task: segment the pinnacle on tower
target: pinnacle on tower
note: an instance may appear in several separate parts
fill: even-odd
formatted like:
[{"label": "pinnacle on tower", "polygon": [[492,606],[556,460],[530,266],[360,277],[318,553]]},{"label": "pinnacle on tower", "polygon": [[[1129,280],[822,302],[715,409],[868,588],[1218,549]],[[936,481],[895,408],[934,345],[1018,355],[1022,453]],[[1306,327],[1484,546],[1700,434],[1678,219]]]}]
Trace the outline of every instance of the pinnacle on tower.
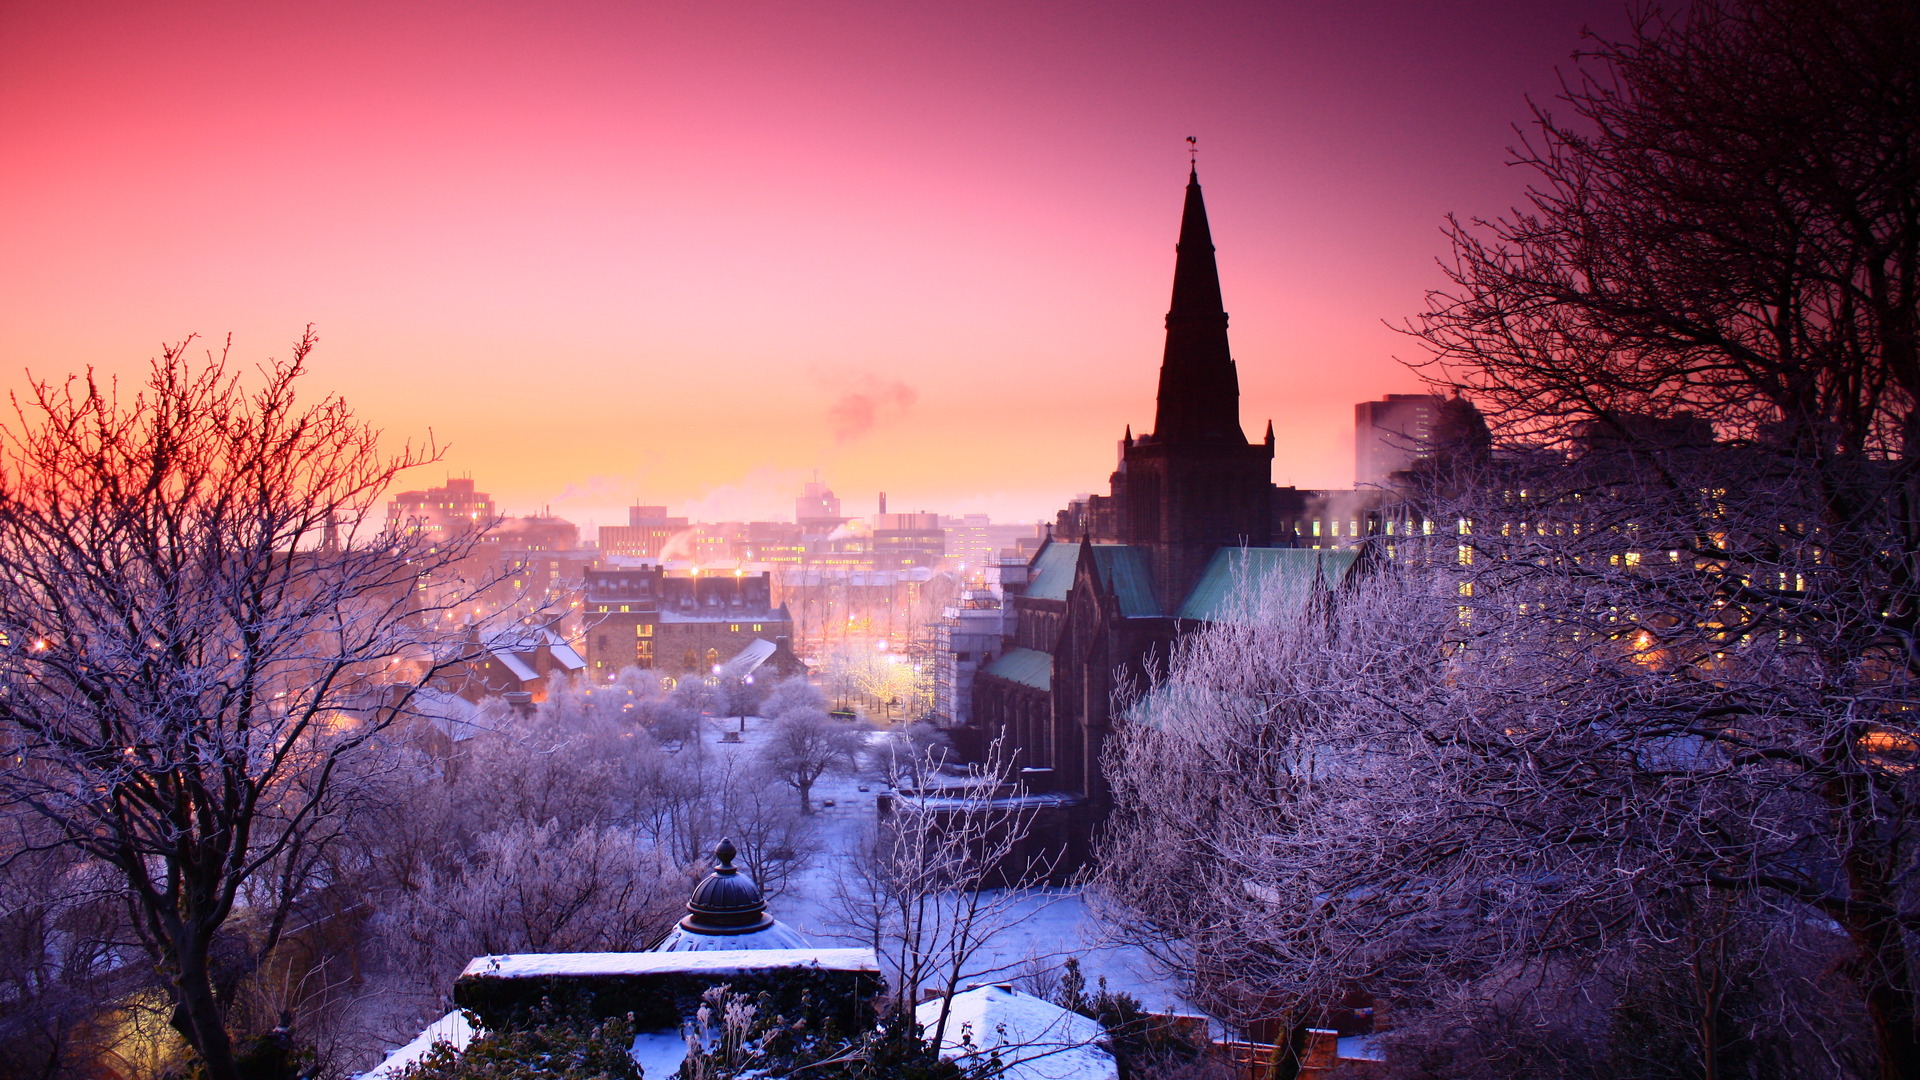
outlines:
[{"label": "pinnacle on tower", "polygon": [[1227,335],[1228,316],[1224,310],[1215,256],[1196,168],[1190,171],[1179,237],[1171,305],[1166,319],[1167,335],[1160,376],[1154,438],[1162,442],[1230,441],[1245,444],[1245,438],[1239,423],[1237,373],[1230,352]]}]

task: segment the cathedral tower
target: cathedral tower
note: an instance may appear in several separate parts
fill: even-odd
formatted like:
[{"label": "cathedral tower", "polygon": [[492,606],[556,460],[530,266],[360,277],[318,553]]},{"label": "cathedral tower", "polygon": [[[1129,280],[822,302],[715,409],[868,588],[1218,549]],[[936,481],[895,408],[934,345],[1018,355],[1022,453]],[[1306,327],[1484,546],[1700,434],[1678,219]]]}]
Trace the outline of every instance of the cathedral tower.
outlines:
[{"label": "cathedral tower", "polygon": [[1219,548],[1271,545],[1271,463],[1275,447],[1270,426],[1264,443],[1249,443],[1240,425],[1237,371],[1228,344],[1227,325],[1213,245],[1196,169],[1190,173],[1181,223],[1153,433],[1123,440],[1120,466],[1113,477],[1120,541],[1148,549],[1161,610],[1173,614]]}]

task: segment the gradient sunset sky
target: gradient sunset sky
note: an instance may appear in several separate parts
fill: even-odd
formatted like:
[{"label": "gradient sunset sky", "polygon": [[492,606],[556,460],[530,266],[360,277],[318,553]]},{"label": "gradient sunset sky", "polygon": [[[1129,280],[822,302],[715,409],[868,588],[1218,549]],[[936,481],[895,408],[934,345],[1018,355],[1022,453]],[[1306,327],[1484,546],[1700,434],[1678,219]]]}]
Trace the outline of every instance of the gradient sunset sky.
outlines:
[{"label": "gradient sunset sky", "polygon": [[336,390],[395,439],[432,433],[449,447],[444,463],[412,474],[415,488],[467,473],[515,514],[547,507],[584,525],[620,523],[636,499],[708,519],[791,516],[794,490],[816,467],[856,514],[885,489],[891,510],[986,511],[1005,521],[1050,516],[1071,494],[1103,489],[1124,424],[1149,428],[1190,135],[1196,135],[1250,434],[1277,425],[1276,482],[1318,488],[1352,484],[1352,404],[1418,385],[1394,360],[1419,350],[1393,330],[1437,283],[1443,215],[1499,215],[1521,198],[1528,176],[1504,164],[1527,98],[1550,99],[1585,26],[1616,33],[1625,23],[1621,2],[913,3],[106,3],[11,0],[0,17],[0,388],[86,368],[137,376],[163,340],[232,338],[239,359],[283,354],[309,322],[321,336],[309,389]]}]

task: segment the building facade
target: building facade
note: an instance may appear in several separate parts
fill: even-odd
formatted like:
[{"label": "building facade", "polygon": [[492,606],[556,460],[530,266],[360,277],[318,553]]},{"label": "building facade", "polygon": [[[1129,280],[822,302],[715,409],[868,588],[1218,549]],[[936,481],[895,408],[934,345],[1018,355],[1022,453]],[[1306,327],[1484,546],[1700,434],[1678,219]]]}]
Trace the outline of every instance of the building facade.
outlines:
[{"label": "building facade", "polygon": [[768,573],[701,574],[670,577],[660,565],[644,565],[590,570],[585,574],[582,614],[588,671],[597,682],[609,680],[622,668],[636,666],[674,676],[709,673],[759,639],[782,647],[775,667],[790,667],[792,622],[785,605],[774,605]]},{"label": "building facade", "polygon": [[665,505],[637,505],[629,507],[629,523],[624,526],[602,526],[598,531],[599,551],[606,557],[659,561],[672,538],[690,529],[687,517],[669,517]]},{"label": "building facade", "polygon": [[426,534],[437,540],[447,539],[458,533],[476,531],[491,527],[498,516],[497,508],[489,495],[475,491],[475,482],[470,478],[449,478],[443,487],[399,493],[388,504],[388,527],[412,535]]}]

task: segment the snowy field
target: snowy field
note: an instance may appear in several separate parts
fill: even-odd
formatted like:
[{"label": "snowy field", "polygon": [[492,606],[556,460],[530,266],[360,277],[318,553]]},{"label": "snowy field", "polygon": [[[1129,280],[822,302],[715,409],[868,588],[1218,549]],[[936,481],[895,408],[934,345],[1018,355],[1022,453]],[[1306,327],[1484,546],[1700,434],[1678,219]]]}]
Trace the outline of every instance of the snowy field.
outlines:
[{"label": "snowy field", "polygon": [[[1013,981],[1032,968],[1056,968],[1069,957],[1079,957],[1091,991],[1104,976],[1110,989],[1131,994],[1151,1011],[1190,1012],[1175,982],[1155,970],[1149,958],[1134,949],[1109,944],[1079,891],[1071,889],[1029,889],[1016,901],[1008,927],[988,943],[962,983]],[[888,789],[877,774],[865,772],[851,776],[824,776],[812,791],[821,850],[809,867],[789,881],[783,893],[769,899],[769,911],[821,947],[863,944],[842,933],[832,912],[833,883],[846,874],[862,831],[876,822],[876,799]],[[750,754],[764,740],[770,721],[749,717],[743,743],[719,742],[721,733],[738,729],[738,719],[708,719],[706,737],[717,754]]]}]

